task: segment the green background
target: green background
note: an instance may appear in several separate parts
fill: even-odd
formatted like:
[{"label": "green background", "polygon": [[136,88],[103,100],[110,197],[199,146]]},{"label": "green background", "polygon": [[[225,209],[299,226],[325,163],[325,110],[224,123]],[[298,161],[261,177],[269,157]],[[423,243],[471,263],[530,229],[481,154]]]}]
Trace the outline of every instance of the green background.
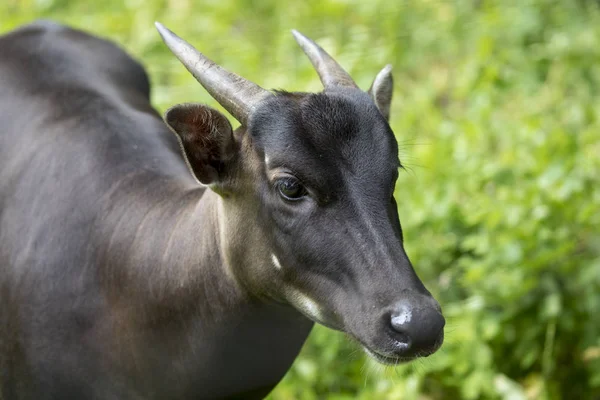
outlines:
[{"label": "green background", "polygon": [[436,355],[398,368],[383,367],[366,358],[358,347],[343,335],[317,326],[290,372],[269,397],[275,399],[600,399],[600,78],[600,11],[598,1],[572,0],[558,1],[412,0],[262,1],[110,0],[82,2],[59,0],[3,0],[0,4],[0,33],[40,17],[55,19],[113,39],[147,66],[153,83],[153,103],[162,111],[172,104],[191,101],[216,104],[167,50],[153,27],[154,20],[160,21],[219,63],[266,88],[306,91],[321,91],[319,80],[289,32],[294,27],[320,43],[350,72],[361,87],[367,89],[375,75],[386,63],[394,64],[395,88],[391,122],[400,144],[400,156],[405,168],[395,189],[408,252],[419,275],[441,303],[448,321],[445,344]]}]

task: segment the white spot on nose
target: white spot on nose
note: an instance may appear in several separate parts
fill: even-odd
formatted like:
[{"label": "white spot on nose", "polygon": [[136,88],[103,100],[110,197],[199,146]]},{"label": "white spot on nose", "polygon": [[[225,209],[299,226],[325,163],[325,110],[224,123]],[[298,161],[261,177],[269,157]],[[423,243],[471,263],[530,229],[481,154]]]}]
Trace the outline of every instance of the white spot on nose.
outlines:
[{"label": "white spot on nose", "polygon": [[412,319],[412,311],[410,308],[406,307],[402,307],[402,310],[400,314],[392,318],[392,323],[395,325],[403,325],[409,323]]},{"label": "white spot on nose", "polygon": [[268,168],[268,165],[270,160],[268,155],[266,153],[265,155],[265,159],[264,157],[265,164]]},{"label": "white spot on nose", "polygon": [[277,270],[281,270],[282,268],[282,267],[276,255],[272,253],[271,255],[271,259],[273,264]]}]

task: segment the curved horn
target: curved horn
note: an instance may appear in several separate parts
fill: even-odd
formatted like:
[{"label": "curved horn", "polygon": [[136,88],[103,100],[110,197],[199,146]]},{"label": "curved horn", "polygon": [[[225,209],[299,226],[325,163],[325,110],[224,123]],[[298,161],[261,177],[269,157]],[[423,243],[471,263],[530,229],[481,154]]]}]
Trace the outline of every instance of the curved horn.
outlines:
[{"label": "curved horn", "polygon": [[306,54],[317,71],[323,84],[326,89],[338,86],[357,88],[357,86],[349,75],[332,57],[313,41],[295,30],[291,31],[298,43]]},{"label": "curved horn", "polygon": [[270,92],[251,82],[239,76],[224,69],[206,57],[191,45],[164,26],[158,22],[154,23],[164,42],[174,54],[195,78],[209,93],[220,104],[244,126],[247,122],[250,114],[262,100],[271,95]]}]

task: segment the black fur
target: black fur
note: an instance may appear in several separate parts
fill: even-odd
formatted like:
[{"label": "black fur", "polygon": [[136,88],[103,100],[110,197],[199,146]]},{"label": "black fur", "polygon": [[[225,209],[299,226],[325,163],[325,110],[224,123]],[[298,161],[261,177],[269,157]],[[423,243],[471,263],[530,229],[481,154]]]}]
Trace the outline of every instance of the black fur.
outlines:
[{"label": "black fur", "polygon": [[[394,362],[433,352],[441,344],[443,320],[439,307],[416,276],[405,253],[393,193],[398,168],[397,145],[389,126],[368,95],[356,89],[334,89],[318,94],[280,92],[258,107],[248,125],[233,133],[222,114],[201,105],[175,107],[166,120],[181,139],[193,173],[213,190],[199,186],[187,167],[177,139],[150,106],[148,79],[142,67],[114,44],[53,23],[41,21],[0,37],[0,334],[0,399],[166,399],[263,398],[287,372],[312,327],[312,319],[350,334],[383,362]],[[303,183],[308,195],[294,202],[283,199],[277,189],[281,174]],[[412,309],[414,320],[401,334],[389,321],[403,306]],[[418,346],[406,351],[396,343],[408,334]],[[318,315],[306,307],[306,297],[318,304]]]}]

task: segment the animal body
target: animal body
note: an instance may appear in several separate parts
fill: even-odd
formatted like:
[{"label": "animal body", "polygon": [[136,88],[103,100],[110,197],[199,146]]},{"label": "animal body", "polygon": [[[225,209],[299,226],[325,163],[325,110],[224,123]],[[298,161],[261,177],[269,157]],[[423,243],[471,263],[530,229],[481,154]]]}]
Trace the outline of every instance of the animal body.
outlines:
[{"label": "animal body", "polygon": [[388,123],[392,81],[389,67],[381,71],[368,93],[359,90],[347,73],[316,44],[297,32],[296,38],[317,69],[326,89],[321,94],[270,92],[218,66],[160,24],[156,25],[165,42],[196,78],[242,125],[234,131],[225,115],[201,103],[173,106],[162,119],[149,104],[149,82],[142,67],[114,44],[76,30],[41,21],[0,36],[0,378],[0,399],[174,399],[263,398],[287,372],[315,321],[350,334],[379,362],[394,364],[434,352],[442,343],[444,321],[439,306],[417,277],[406,254],[393,193],[399,166],[396,141]]}]

